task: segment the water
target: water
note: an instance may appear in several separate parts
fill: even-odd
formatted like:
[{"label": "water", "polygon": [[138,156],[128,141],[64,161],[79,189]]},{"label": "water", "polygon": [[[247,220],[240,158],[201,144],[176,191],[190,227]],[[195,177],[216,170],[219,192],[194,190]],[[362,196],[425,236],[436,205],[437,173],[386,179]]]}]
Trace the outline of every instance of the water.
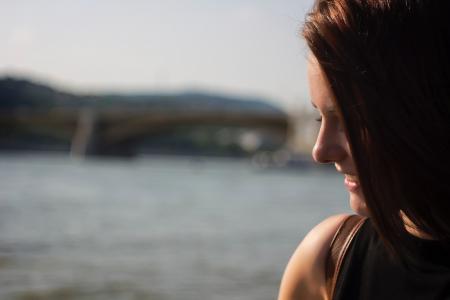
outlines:
[{"label": "water", "polygon": [[347,211],[347,196],[342,183],[342,178],[333,172],[321,170],[297,171],[271,171],[259,169],[244,161],[226,160],[193,160],[184,158],[144,158],[130,161],[110,160],[74,160],[59,156],[28,155],[4,156],[0,157],[0,298],[20,300],[53,299],[170,299],[178,300],[275,299],[283,269],[294,249],[310,228],[328,215]]}]

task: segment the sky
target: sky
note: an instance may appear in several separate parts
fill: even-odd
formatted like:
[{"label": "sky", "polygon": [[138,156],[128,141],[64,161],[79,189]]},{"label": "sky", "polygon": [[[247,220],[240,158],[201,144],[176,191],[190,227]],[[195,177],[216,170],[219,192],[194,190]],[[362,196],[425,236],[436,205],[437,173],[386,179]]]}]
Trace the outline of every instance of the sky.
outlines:
[{"label": "sky", "polygon": [[164,92],[203,91],[264,98],[279,106],[287,109],[300,107],[309,103],[306,73],[306,63],[307,49],[299,33],[305,14],[312,5],[313,0],[228,0],[224,1],[208,0],[118,0],[0,0],[0,40],[0,76],[17,76],[29,78],[74,92]]}]

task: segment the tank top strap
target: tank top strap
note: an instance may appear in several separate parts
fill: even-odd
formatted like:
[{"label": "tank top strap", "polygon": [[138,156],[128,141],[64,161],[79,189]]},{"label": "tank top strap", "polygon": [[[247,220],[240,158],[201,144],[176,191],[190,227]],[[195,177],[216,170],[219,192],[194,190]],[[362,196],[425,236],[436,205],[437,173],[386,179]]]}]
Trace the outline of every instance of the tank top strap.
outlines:
[{"label": "tank top strap", "polygon": [[356,234],[367,218],[357,215],[349,215],[342,221],[331,242],[325,264],[325,280],[328,299],[333,299],[334,291],[341,266],[348,248]]}]

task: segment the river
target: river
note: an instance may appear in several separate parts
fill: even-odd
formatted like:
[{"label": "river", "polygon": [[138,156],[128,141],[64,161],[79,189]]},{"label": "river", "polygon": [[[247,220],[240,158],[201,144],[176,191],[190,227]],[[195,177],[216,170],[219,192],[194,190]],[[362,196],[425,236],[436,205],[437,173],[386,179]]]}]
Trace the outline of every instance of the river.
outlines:
[{"label": "river", "polygon": [[228,159],[197,159],[174,157],[144,157],[132,160],[94,159],[80,160],[58,155],[28,154],[4,155],[0,156],[0,298],[18,300],[63,299],[222,300],[238,299],[261,300],[275,299],[283,269],[294,249],[307,231],[325,217],[335,213],[348,212],[347,194],[341,176],[329,170],[319,169],[295,170],[269,170],[256,167],[247,161]]}]

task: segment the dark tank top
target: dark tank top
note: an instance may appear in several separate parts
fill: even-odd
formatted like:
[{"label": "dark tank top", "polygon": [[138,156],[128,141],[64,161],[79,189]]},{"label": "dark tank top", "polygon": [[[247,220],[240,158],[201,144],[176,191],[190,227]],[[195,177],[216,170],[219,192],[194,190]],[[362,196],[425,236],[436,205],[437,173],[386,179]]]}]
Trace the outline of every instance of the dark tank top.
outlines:
[{"label": "dark tank top", "polygon": [[450,252],[437,241],[420,239],[409,234],[405,237],[411,245],[411,254],[407,265],[390,258],[371,222],[368,218],[360,229],[352,242],[344,259],[336,284],[333,300],[350,300],[357,299],[372,300],[405,299],[409,300],[420,299],[450,299]]}]

